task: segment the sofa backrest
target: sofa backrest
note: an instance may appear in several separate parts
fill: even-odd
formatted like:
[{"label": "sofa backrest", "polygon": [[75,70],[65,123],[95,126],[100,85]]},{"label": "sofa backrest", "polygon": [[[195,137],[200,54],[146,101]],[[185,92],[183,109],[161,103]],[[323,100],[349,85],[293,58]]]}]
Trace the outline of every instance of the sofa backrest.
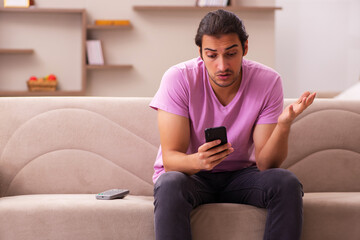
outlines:
[{"label": "sofa backrest", "polygon": [[[303,184],[305,192],[345,192],[360,191],[360,101],[351,101],[328,99],[316,99],[313,104],[307,109],[296,119],[292,125],[289,141],[288,157],[282,166],[294,172]],[[286,99],[284,105],[288,105],[296,100]]]},{"label": "sofa backrest", "polygon": [[[112,188],[127,188],[135,195],[152,195],[153,189],[152,178],[154,161],[158,150],[159,142],[156,111],[148,108],[151,98],[71,97],[35,97],[31,98],[0,98],[0,196],[7,196],[24,194],[59,193],[95,193]],[[360,191],[360,101],[349,101],[316,99],[312,106],[296,119],[293,124],[289,139],[289,151],[287,159],[282,166],[295,173],[303,184],[305,192],[326,191]],[[285,99],[285,106],[295,100]]]},{"label": "sofa backrest", "polygon": [[92,97],[33,97],[28,98],[0,98],[0,196],[27,194],[56,193],[95,193],[113,188],[127,188],[135,195],[152,195],[153,191],[152,177],[154,160],[158,151],[159,141],[157,126],[156,111],[149,108],[150,98],[114,98]]}]

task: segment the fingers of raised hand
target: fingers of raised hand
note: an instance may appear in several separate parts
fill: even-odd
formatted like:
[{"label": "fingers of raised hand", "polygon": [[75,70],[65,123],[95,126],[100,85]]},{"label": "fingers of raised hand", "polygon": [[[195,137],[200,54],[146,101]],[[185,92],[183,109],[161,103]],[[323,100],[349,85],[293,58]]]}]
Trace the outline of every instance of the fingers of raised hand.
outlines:
[{"label": "fingers of raised hand", "polygon": [[307,91],[303,93],[300,97],[297,102],[299,104],[303,103],[304,99],[306,99],[310,94],[311,93]]},{"label": "fingers of raised hand", "polygon": [[315,98],[316,94],[316,92],[313,93],[307,97],[306,102],[306,106],[308,106],[312,104]]},{"label": "fingers of raised hand", "polygon": [[297,104],[297,108],[295,109],[295,113],[296,112],[300,113],[310,105],[312,104],[315,98],[316,94],[315,92],[311,94],[309,93],[311,92],[304,92],[300,98],[299,98],[295,104]]}]

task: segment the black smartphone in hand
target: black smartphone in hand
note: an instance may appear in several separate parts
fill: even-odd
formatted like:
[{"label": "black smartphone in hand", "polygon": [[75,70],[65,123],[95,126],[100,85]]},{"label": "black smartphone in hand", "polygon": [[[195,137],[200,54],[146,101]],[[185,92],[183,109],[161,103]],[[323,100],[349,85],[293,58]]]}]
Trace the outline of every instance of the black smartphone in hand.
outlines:
[{"label": "black smartphone in hand", "polygon": [[227,132],[225,127],[223,126],[219,126],[221,127],[207,128],[205,130],[205,136],[206,142],[210,142],[216,140],[221,140],[221,143],[215,147],[225,144],[228,142],[227,139]]}]

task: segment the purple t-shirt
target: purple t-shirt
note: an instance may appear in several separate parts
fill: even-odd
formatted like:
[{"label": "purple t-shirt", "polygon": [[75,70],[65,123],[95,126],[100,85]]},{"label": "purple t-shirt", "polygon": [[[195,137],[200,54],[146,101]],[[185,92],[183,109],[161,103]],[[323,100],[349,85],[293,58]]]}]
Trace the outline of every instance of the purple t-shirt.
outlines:
[{"label": "purple t-shirt", "polygon": [[[211,86],[203,60],[199,57],[179,64],[172,67],[166,71],[162,79],[159,89],[150,104],[150,107],[189,118],[190,122],[190,143],[186,154],[196,153],[199,147],[205,143],[205,138],[204,129],[211,127],[225,126],[227,130],[227,136],[235,151],[212,170],[213,172],[238,170],[255,164],[255,160],[252,156],[253,150],[253,142],[252,135],[255,124],[268,124],[277,123],[277,120],[283,109],[283,95],[281,79],[278,73],[270,68],[253,61],[243,59],[242,66],[242,81],[239,89],[236,95],[228,105],[224,106],[218,100]],[[153,181],[155,182],[161,174],[165,172],[163,165],[161,145],[154,166],[154,170]]]}]

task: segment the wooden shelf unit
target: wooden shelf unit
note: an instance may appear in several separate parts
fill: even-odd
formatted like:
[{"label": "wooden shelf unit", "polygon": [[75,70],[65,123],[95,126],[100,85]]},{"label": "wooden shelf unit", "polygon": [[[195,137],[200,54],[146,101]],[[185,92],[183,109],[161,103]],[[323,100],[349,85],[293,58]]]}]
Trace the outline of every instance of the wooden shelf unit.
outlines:
[{"label": "wooden shelf unit", "polygon": [[[81,18],[81,50],[81,91],[62,91],[62,90],[51,92],[41,92],[19,91],[0,91],[0,96],[60,96],[81,95],[85,95],[86,85],[86,80],[87,70],[100,70],[123,69],[128,69],[134,67],[129,64],[108,64],[99,66],[97,65],[86,65],[86,43],[88,31],[117,30],[129,29],[132,28],[132,25],[99,25],[87,24],[87,18],[85,9],[70,9],[48,8],[6,8],[0,7],[0,13],[19,13],[23,14],[40,13],[67,14],[80,14]],[[0,48],[0,54],[30,54],[34,53],[34,49],[14,49]]]},{"label": "wooden shelf unit", "polygon": [[[86,87],[86,55],[85,50],[86,34],[87,20],[86,13],[85,9],[76,9],[42,8],[6,8],[0,7],[0,13],[12,13],[31,14],[36,13],[40,14],[44,13],[57,14],[75,14],[80,15],[81,27],[80,32],[81,30],[81,49],[79,49],[81,56],[81,80],[81,90],[70,90],[64,91],[60,90],[52,92],[41,92],[19,91],[3,91],[5,90],[0,91],[0,96],[59,96],[84,95]],[[0,54],[30,54],[34,53],[34,49],[12,49],[2,48],[0,50]],[[24,82],[25,85],[25,79]]]}]

